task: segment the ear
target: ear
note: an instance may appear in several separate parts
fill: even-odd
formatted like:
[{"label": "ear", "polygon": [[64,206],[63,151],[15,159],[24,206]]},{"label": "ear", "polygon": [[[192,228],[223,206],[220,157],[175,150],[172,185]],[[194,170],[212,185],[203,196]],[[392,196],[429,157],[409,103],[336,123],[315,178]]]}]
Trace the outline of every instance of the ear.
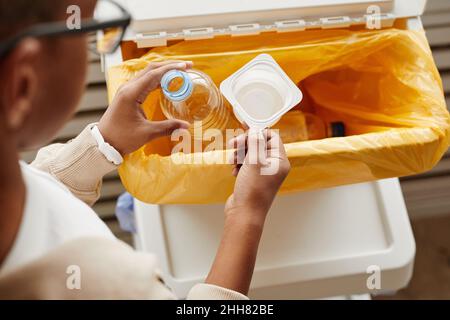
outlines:
[{"label": "ear", "polygon": [[2,101],[0,105],[7,125],[9,130],[16,131],[20,128],[31,111],[37,93],[38,85],[38,62],[39,56],[42,50],[42,46],[38,40],[32,38],[28,38],[21,41],[6,57],[2,63],[2,69],[0,74],[1,80],[2,95],[1,97]]}]

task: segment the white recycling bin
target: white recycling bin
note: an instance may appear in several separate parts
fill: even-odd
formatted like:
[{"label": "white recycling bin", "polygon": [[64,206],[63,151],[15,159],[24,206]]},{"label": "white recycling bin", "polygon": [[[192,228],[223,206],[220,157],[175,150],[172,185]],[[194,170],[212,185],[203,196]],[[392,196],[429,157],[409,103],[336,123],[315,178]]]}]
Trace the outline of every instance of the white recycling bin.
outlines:
[{"label": "white recycling bin", "polygon": [[[415,251],[415,244],[398,179],[387,179],[374,182],[351,185],[276,197],[267,220],[260,246],[250,293],[250,298],[271,299],[288,299],[315,298],[366,293],[377,293],[396,290],[406,286],[412,274]],[[184,297],[193,285],[204,280],[213,261],[220,239],[224,221],[223,204],[209,205],[160,205],[146,204],[135,200],[135,214],[137,230],[135,241],[138,249],[157,254],[167,283],[179,297]]]},{"label": "white recycling bin", "polygon": [[[281,196],[276,198],[268,218],[261,243],[250,293],[250,298],[290,299],[327,297],[346,294],[371,293],[396,290],[407,285],[412,274],[415,251],[415,244],[398,179],[387,179],[378,181]],[[372,18],[377,18],[383,28],[392,26],[396,19],[403,19],[406,28],[422,29],[420,18],[425,8],[426,0],[288,0],[281,1],[265,0],[252,1],[232,0],[197,0],[193,1],[173,0],[169,3],[158,3],[145,0],[116,0],[131,12],[133,21],[123,41],[134,41],[137,48],[148,48],[167,45],[168,41],[206,39],[224,35],[240,36],[253,35],[268,31],[285,32],[322,28],[348,28],[354,25],[364,25]],[[210,267],[220,240],[223,223],[223,204],[207,205],[153,205],[136,201],[135,210],[138,233],[134,236],[138,249],[155,253],[159,256],[165,280],[179,297],[184,297],[193,285],[204,280]],[[123,61],[121,49],[113,55],[102,57],[103,68],[107,72],[108,68]]]}]

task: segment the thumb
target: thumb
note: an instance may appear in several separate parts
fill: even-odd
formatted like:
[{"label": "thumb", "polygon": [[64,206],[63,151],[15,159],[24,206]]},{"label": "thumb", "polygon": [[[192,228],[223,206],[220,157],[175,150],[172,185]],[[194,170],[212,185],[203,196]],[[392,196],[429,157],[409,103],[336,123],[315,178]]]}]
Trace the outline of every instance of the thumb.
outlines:
[{"label": "thumb", "polygon": [[248,149],[247,154],[247,159],[249,164],[259,164],[266,165],[266,142],[263,131],[259,129],[255,128],[250,128],[248,132],[247,149]]},{"label": "thumb", "polygon": [[178,129],[188,129],[190,125],[189,124],[188,122],[180,120],[172,119],[168,120],[160,121],[153,121],[149,122],[148,127],[149,134],[150,140],[160,137],[165,136],[170,136],[173,132],[174,131]]}]

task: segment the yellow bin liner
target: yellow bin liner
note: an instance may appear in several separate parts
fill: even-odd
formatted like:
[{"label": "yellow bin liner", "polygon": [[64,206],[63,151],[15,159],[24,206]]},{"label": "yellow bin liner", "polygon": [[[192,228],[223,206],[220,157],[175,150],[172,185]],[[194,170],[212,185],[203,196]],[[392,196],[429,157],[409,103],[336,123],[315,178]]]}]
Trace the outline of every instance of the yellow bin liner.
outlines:
[{"label": "yellow bin liner", "polygon": [[[290,143],[285,145],[292,169],[281,188],[281,193],[287,193],[415,174],[431,169],[448,149],[450,122],[439,74],[423,31],[412,31],[392,28],[385,30],[315,30],[283,34],[265,33],[257,36],[235,37],[222,36],[214,39],[178,42],[166,47],[153,48],[140,58],[128,60],[108,70],[108,92],[110,101],[119,86],[130,79],[150,62],[169,59],[192,60],[196,68],[205,72],[218,84],[261,52],[271,54],[295,83],[300,83],[302,89],[308,97],[303,103],[325,121],[344,121],[348,135],[344,137]],[[226,151],[205,152],[201,161],[194,164],[177,164],[170,156],[171,145],[168,138],[162,138],[149,143],[126,157],[119,169],[121,180],[127,190],[136,198],[147,203],[212,203],[225,201],[232,192],[235,179],[231,174],[231,166],[210,161],[216,157],[225,158]],[[142,105],[147,117],[154,120],[164,119],[158,104],[159,92],[152,92]],[[199,154],[180,155],[191,159]]]}]

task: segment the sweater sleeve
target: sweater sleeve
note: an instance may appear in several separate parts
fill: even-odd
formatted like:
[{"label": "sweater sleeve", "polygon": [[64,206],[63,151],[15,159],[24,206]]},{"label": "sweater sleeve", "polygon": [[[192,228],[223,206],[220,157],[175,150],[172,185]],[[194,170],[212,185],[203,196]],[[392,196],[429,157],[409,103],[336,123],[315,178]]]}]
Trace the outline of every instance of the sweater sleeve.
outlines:
[{"label": "sweater sleeve", "polygon": [[[88,237],[71,240],[38,259],[14,270],[4,273],[0,273],[0,299],[127,299],[142,299],[171,300],[176,298],[170,289],[166,286],[162,280],[156,257],[151,254],[136,251],[121,241],[94,237]],[[201,299],[205,300],[222,299],[246,299],[245,295],[226,289],[211,285],[200,284],[193,287],[187,299]]]},{"label": "sweater sleeve", "polygon": [[64,144],[53,144],[39,150],[35,160],[30,165],[34,167],[49,173],[67,186],[74,195],[89,205],[93,205],[98,200],[102,183],[102,179],[104,175],[116,169],[118,167],[107,160],[98,148],[97,143],[90,130],[95,124],[90,124],[74,139]]},{"label": "sweater sleeve", "polygon": [[248,297],[238,292],[232,290],[217,286],[209,284],[202,283],[194,286],[190,291],[187,296],[187,300],[248,300]]}]

